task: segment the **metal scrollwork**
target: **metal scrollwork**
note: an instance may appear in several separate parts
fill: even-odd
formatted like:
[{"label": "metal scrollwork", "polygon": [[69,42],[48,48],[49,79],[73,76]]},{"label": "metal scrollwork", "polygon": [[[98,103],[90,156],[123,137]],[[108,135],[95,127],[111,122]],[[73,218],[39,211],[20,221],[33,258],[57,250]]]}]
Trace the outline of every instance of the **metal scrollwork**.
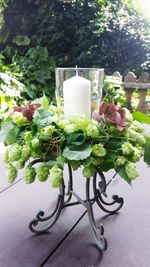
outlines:
[{"label": "metal scrollwork", "polygon": [[[29,225],[29,229],[34,233],[39,234],[41,234],[49,230],[57,221],[63,208],[64,198],[64,190],[60,190],[61,192],[58,196],[57,198],[56,205],[52,213],[48,216],[44,216],[45,214],[45,212],[40,210],[36,216],[36,218],[31,221]],[[49,222],[48,226],[45,227],[39,230],[40,229],[36,229],[37,225],[38,227],[39,222],[45,222],[47,221]]]},{"label": "metal scrollwork", "polygon": [[[117,195],[113,195],[112,197],[112,201],[108,202],[104,199],[107,199],[107,195],[106,191],[107,187],[106,180],[104,174],[99,170],[98,169],[93,178],[93,190],[95,199],[99,207],[105,212],[111,214],[113,214],[120,210],[123,205],[124,201],[122,197],[120,197]],[[111,209],[108,209],[107,206],[112,206],[115,208]],[[98,182],[98,187],[97,184],[97,179],[100,178],[100,182]]]},{"label": "metal scrollwork", "polygon": [[86,201],[88,216],[91,227],[93,232],[94,238],[96,242],[96,243],[101,250],[106,250],[107,246],[107,241],[105,237],[104,236],[104,229],[103,225],[100,224],[96,225],[95,219],[94,217],[93,208],[92,206],[96,199],[94,198],[93,204],[91,201],[90,194],[90,179],[87,179],[86,182]]},{"label": "metal scrollwork", "polygon": [[[106,250],[107,246],[107,241],[104,235],[104,229],[103,225],[99,224],[97,225],[95,221],[93,210],[93,204],[96,202],[101,209],[105,212],[111,214],[115,213],[122,207],[123,203],[123,198],[119,197],[116,195],[112,196],[112,201],[108,202],[106,201],[107,197],[106,191],[108,184],[106,184],[106,180],[104,174],[98,169],[93,177],[93,197],[90,197],[90,179],[86,179],[86,199],[82,200],[73,190],[73,176],[72,169],[70,165],[68,165],[68,176],[67,187],[65,184],[64,178],[62,181],[54,210],[49,216],[45,216],[44,211],[38,212],[35,219],[31,221],[29,225],[29,229],[34,233],[39,234],[43,233],[49,230],[57,221],[60,215],[62,210],[70,206],[81,204],[86,208],[88,215],[89,221],[96,243],[101,251]],[[37,229],[39,224],[44,222],[48,222],[48,225],[47,225],[41,229]],[[40,160],[35,160],[30,163],[31,166],[39,162],[43,161],[39,159]],[[114,206],[116,204],[118,206],[110,210],[106,207]],[[71,201],[73,195],[77,201]]]}]

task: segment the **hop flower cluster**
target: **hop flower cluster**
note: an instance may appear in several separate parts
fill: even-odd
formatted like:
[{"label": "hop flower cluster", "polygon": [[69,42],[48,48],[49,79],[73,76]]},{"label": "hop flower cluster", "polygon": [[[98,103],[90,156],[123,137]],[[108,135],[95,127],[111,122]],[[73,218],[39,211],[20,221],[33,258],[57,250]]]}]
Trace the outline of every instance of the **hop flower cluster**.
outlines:
[{"label": "hop flower cluster", "polygon": [[56,188],[60,186],[62,182],[63,174],[62,169],[56,166],[55,166],[51,168],[50,172],[50,176],[51,186],[54,188]]},{"label": "hop flower cluster", "polygon": [[55,129],[55,127],[51,125],[47,126],[43,129],[43,135],[48,138],[51,138],[53,133]]},{"label": "hop flower cluster", "polygon": [[15,112],[12,118],[13,118],[13,122],[18,125],[23,125],[28,124],[28,122],[27,118],[23,116],[23,114],[19,112]]},{"label": "hop flower cluster", "polygon": [[132,180],[139,176],[139,174],[136,168],[136,167],[135,163],[131,162],[127,162],[127,164],[125,166],[126,173],[129,179]]},{"label": "hop flower cluster", "polygon": [[104,157],[106,154],[106,150],[103,146],[102,144],[96,144],[92,146],[92,154],[97,157]]},{"label": "hop flower cluster", "polygon": [[[39,113],[37,107],[28,106],[24,110],[17,108],[12,118],[12,122],[18,129],[18,141],[11,142],[5,152],[4,159],[7,165],[9,182],[14,182],[20,169],[24,168],[24,179],[27,184],[33,183],[37,178],[40,182],[44,182],[49,178],[52,187],[58,187],[62,184],[64,164],[69,164],[74,171],[81,167],[83,176],[88,179],[93,176],[98,168],[102,171],[107,171],[113,168],[129,181],[135,179],[138,175],[136,168],[136,162],[139,161],[145,152],[145,144],[147,136],[140,122],[133,120],[131,115],[125,110],[113,105],[102,103],[98,113],[97,120],[89,119],[83,115],[75,115],[68,119],[64,119],[58,115],[58,110],[54,105],[49,109],[50,113],[43,111]],[[40,162],[38,166],[33,165]],[[45,114],[41,117],[42,112]],[[127,118],[126,114],[130,115]],[[34,112],[36,108],[36,114]],[[54,115],[48,115],[52,113]]]},{"label": "hop flower cluster", "polygon": [[94,166],[90,165],[92,166],[88,166],[84,167],[82,172],[84,177],[89,178],[90,178],[94,175],[95,171],[95,170]]},{"label": "hop flower cluster", "polygon": [[31,166],[30,166],[26,168],[24,176],[24,179],[27,184],[33,183],[35,179],[36,175],[35,168]]},{"label": "hop flower cluster", "polygon": [[47,179],[49,175],[49,170],[48,166],[44,163],[43,163],[38,167],[36,169],[37,178],[38,178],[40,182],[45,182]]},{"label": "hop flower cluster", "polygon": [[123,143],[121,147],[123,155],[131,155],[133,153],[134,149],[133,145],[129,142],[125,142],[124,145]]}]

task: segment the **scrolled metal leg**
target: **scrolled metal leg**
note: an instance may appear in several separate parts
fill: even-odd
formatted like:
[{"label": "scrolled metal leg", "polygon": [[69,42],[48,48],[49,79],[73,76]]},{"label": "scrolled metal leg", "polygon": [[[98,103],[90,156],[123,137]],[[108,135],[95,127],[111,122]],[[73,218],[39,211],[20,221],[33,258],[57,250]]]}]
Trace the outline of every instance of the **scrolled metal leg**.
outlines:
[{"label": "scrolled metal leg", "polygon": [[[62,181],[62,184],[60,188],[60,194],[58,196],[55,209],[54,210],[49,216],[45,216],[44,218],[45,213],[44,211],[40,211],[36,216],[36,218],[31,221],[29,225],[29,229],[34,233],[39,234],[41,234],[48,231],[57,221],[63,208],[64,202],[64,191],[65,187],[64,185],[64,181]],[[39,230],[37,229],[36,228],[40,222],[45,222],[47,221],[49,222],[48,226],[46,226]]]},{"label": "scrolled metal leg", "polygon": [[[64,208],[66,203],[69,203],[72,197],[72,191],[73,185],[72,170],[69,164],[68,167],[68,176],[69,174],[68,181],[67,192],[65,192],[65,188],[66,188],[63,178],[62,183],[60,187],[60,192],[57,198],[56,205],[52,213],[48,216],[44,216],[45,214],[45,212],[43,211],[39,211],[35,219],[32,220],[29,224],[29,228],[32,232],[37,234],[41,234],[48,231],[57,221],[63,208]],[[42,222],[48,222],[48,225],[44,227],[41,228],[43,229],[38,229],[37,226],[41,223],[42,225]],[[41,162],[41,159],[36,159],[38,160],[34,160],[29,164],[32,165]],[[67,199],[64,198],[66,197]]]},{"label": "scrolled metal leg", "polygon": [[[107,190],[106,180],[104,174],[99,170],[98,169],[93,178],[93,190],[95,199],[99,207],[105,212],[111,214],[113,214],[120,210],[123,205],[124,201],[122,197],[120,197],[117,195],[113,195],[112,197],[112,201],[108,202],[105,200],[104,199],[104,198],[107,199],[106,188]],[[115,208],[111,209],[106,208],[106,206],[114,206],[116,204],[117,204],[117,208],[116,205]],[[99,181],[97,185],[97,182],[98,178],[100,178],[100,183]]]},{"label": "scrolled metal leg", "polygon": [[[89,220],[96,243],[102,251],[106,250],[107,246],[107,241],[104,235],[104,227],[100,224],[96,224],[93,211],[93,205],[95,201],[102,210],[110,214],[117,212],[121,208],[123,204],[123,198],[121,198],[116,195],[112,196],[112,201],[108,202],[104,200],[104,197],[107,198],[106,190],[108,185],[110,182],[106,184],[106,180],[104,174],[98,169],[93,178],[93,190],[94,196],[90,199],[90,179],[86,179],[86,199],[82,200],[73,190],[73,180],[72,169],[70,165],[68,165],[68,172],[69,176],[67,189],[63,178],[60,190],[57,200],[56,205],[52,213],[48,216],[43,216],[45,215],[44,211],[41,211],[37,214],[35,219],[31,221],[29,225],[29,229],[34,233],[39,234],[43,233],[49,230],[57,221],[60,215],[62,210],[67,207],[75,205],[82,204],[87,210]],[[44,222],[48,222],[48,225],[41,229],[37,229],[39,224]],[[111,210],[107,209],[106,206],[112,206],[116,204],[120,204],[115,209]],[[42,161],[39,159],[30,163],[30,165],[33,165]],[[78,201],[70,202],[73,194]]]},{"label": "scrolled metal leg", "polygon": [[105,237],[104,236],[104,228],[102,224],[100,224],[96,225],[96,224],[93,212],[93,206],[92,208],[93,203],[90,200],[90,181],[91,180],[87,179],[86,184],[86,204],[90,225],[92,229],[95,241],[96,241],[96,243],[100,249],[101,250],[103,251],[107,249],[107,241]]},{"label": "scrolled metal leg", "polygon": [[72,197],[73,184],[73,180],[72,169],[70,165],[68,163],[68,173],[69,177],[68,184],[67,193],[66,191],[65,196],[68,196],[67,199],[65,199],[64,203],[67,204],[65,203],[69,203]]}]

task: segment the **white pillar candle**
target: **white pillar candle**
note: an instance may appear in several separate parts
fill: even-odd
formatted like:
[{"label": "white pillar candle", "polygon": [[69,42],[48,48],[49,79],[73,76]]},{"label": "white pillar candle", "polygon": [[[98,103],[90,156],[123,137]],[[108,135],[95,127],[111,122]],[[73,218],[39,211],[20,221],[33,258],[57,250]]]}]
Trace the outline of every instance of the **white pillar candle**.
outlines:
[{"label": "white pillar candle", "polygon": [[65,81],[64,81],[63,85],[64,103],[64,117],[67,118],[68,118],[73,115],[78,114],[82,114],[88,117],[89,119],[91,116],[91,82],[88,80],[84,78],[77,75],[73,77]]}]

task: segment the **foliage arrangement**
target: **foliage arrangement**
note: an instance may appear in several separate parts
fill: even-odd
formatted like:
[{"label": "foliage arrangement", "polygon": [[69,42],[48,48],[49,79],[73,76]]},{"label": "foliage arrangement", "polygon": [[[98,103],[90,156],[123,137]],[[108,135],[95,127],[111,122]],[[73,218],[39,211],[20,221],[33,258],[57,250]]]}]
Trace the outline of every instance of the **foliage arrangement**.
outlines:
[{"label": "foliage arrangement", "polygon": [[[145,132],[141,124],[138,120],[150,123],[150,119],[141,113],[134,114],[135,120],[128,110],[121,108],[114,104],[109,104],[103,101],[100,105],[99,110],[93,113],[93,119],[89,119],[82,115],[75,115],[67,119],[63,119],[63,111],[57,109],[57,107],[49,104],[47,98],[43,97],[42,105],[34,104],[29,104],[23,107],[15,107],[12,117],[9,117],[3,122],[0,133],[0,141],[3,141],[7,147],[5,154],[4,159],[7,164],[8,172],[8,181],[12,183],[16,178],[19,169],[23,168],[27,162],[25,169],[24,177],[25,183],[30,183],[34,182],[36,178],[42,182],[46,181],[50,176],[51,187],[59,187],[62,181],[64,165],[65,163],[70,164],[74,171],[82,166],[83,168],[82,172],[84,177],[89,178],[94,175],[95,171],[99,169],[106,172],[111,169],[115,169],[120,175],[124,179],[130,184],[138,175],[136,167],[136,163],[143,155],[145,163],[150,164],[150,138]],[[35,169],[32,165],[32,160],[37,160],[40,158],[41,162]]]}]

